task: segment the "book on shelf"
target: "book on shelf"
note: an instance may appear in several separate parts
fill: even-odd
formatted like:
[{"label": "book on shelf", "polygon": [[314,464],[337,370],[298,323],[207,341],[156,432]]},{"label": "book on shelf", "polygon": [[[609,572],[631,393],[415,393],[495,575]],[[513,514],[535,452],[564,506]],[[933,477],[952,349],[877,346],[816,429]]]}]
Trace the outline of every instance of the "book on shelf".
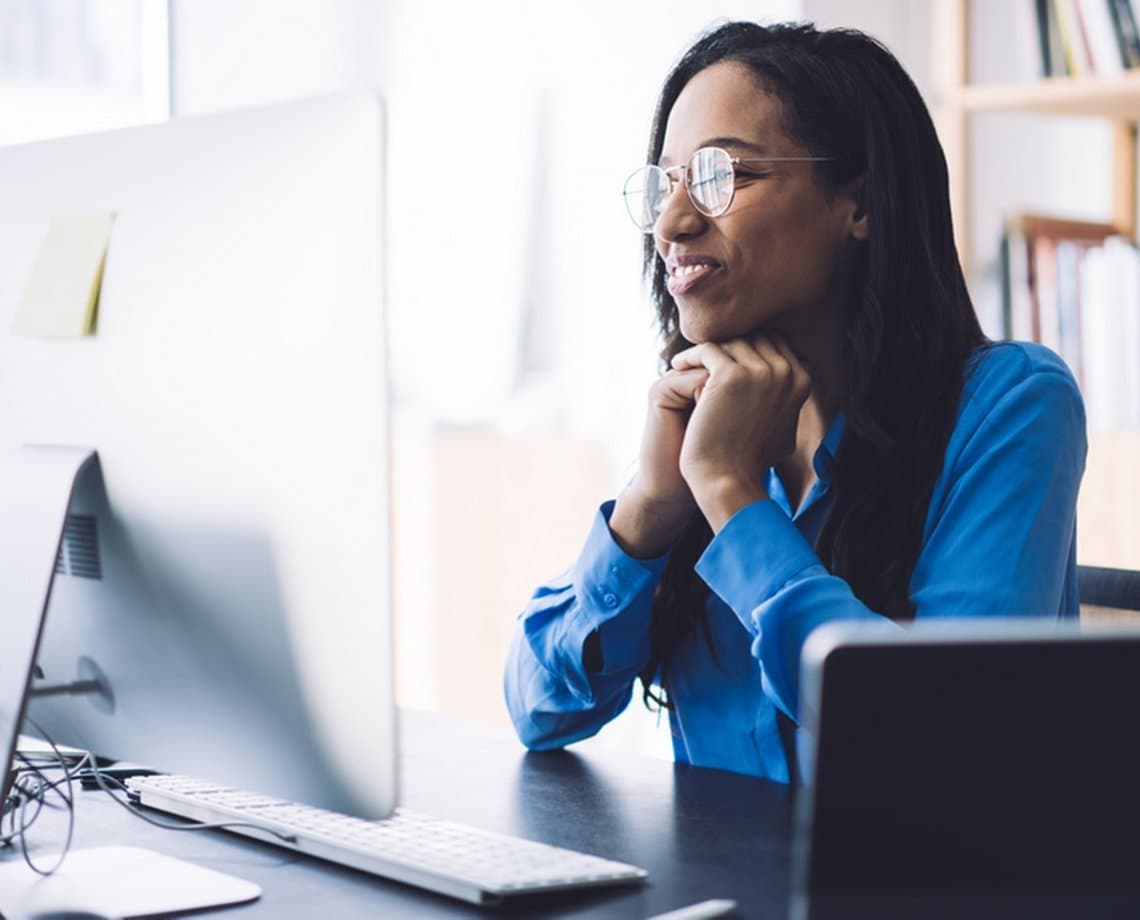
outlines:
[{"label": "book on shelf", "polygon": [[1138,22],[1137,14],[1130,0],[1110,0],[1114,23],[1117,29],[1117,38],[1123,63],[1126,68],[1140,67],[1140,26]]},{"label": "book on shelf", "polygon": [[1075,76],[1111,77],[1140,66],[1140,0],[1018,0],[1020,7],[1017,13],[1021,23],[1031,23],[1036,32],[1037,72],[1042,77]]},{"label": "book on shelf", "polygon": [[1083,76],[1093,73],[1092,62],[1085,29],[1079,12],[1076,0],[1052,0],[1051,9],[1058,23],[1064,55],[1065,71],[1068,75]]},{"label": "book on shelf", "polygon": [[1123,72],[1124,64],[1117,38],[1118,28],[1113,19],[1113,8],[1109,0],[1073,0],[1076,10],[1078,22],[1086,47],[1091,72],[1101,76],[1112,76]]},{"label": "book on shelf", "polygon": [[1023,214],[1007,219],[1001,243],[1003,334],[1006,338],[1040,342],[1058,353],[1071,369],[1084,395],[1089,426],[1099,430],[1140,429],[1140,251],[1133,243],[1119,236],[1110,224]]}]

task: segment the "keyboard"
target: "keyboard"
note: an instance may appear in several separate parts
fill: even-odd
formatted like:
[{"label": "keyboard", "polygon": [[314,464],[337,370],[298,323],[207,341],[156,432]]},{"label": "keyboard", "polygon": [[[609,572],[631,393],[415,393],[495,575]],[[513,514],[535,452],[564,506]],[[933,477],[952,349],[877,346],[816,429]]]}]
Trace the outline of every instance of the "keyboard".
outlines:
[{"label": "keyboard", "polygon": [[[200,822],[244,822],[227,830],[379,876],[480,905],[496,904],[513,895],[644,881],[648,872],[638,867],[516,837],[490,832],[399,808],[387,820],[371,821],[182,776],[150,775],[132,777],[125,782],[133,800],[144,806]],[[266,831],[287,835],[287,841]]]}]

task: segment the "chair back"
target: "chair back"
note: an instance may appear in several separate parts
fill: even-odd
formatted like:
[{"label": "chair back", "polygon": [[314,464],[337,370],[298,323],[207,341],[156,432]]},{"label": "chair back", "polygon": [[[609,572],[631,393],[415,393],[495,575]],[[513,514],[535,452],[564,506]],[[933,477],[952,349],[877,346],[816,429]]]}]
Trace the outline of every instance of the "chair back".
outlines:
[{"label": "chair back", "polygon": [[1108,620],[1140,622],[1140,571],[1082,565],[1077,565],[1078,587],[1082,620],[1103,621]]}]

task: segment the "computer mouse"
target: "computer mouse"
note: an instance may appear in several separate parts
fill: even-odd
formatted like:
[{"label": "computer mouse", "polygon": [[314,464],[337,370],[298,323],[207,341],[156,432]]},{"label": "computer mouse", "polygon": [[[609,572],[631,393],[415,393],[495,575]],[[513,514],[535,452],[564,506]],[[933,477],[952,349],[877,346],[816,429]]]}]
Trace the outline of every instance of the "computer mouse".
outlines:
[{"label": "computer mouse", "polygon": [[107,915],[89,910],[66,910],[51,910],[37,912],[25,915],[23,920],[117,920]]}]

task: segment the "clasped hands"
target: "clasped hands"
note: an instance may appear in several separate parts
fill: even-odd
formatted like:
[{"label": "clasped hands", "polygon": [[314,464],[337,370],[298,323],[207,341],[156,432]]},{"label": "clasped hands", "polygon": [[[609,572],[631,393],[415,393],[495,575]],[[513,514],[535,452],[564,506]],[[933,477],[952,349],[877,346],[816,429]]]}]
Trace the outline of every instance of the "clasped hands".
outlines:
[{"label": "clasped hands", "polygon": [[746,338],[697,345],[674,356],[671,368],[652,385],[637,474],[619,496],[609,526],[620,545],[634,557],[649,558],[662,554],[673,543],[697,506],[716,533],[739,508],[767,497],[764,473],[794,452],[800,412],[812,388],[808,370],[782,336],[758,333]]}]

